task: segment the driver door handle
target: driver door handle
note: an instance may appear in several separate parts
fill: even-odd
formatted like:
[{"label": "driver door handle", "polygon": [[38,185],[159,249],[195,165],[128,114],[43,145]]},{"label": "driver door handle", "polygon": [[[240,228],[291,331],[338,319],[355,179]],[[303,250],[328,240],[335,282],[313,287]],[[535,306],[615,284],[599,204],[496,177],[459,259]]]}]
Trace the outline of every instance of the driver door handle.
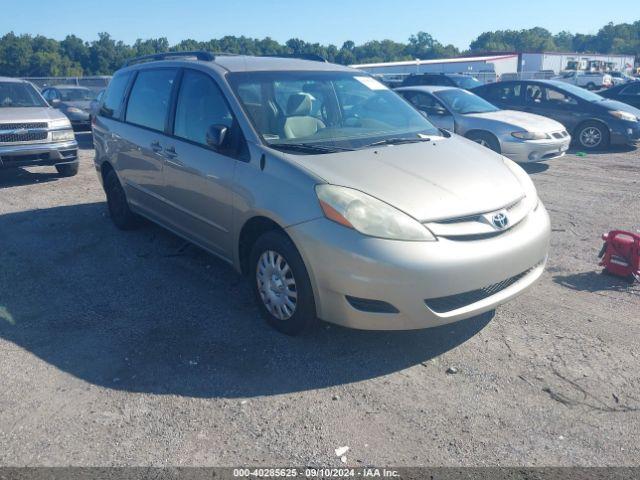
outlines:
[{"label": "driver door handle", "polygon": [[158,153],[162,151],[162,146],[161,146],[159,141],[155,141],[150,144],[150,146],[151,150],[156,153]]},{"label": "driver door handle", "polygon": [[172,146],[164,149],[164,155],[169,159],[173,159],[177,157],[178,155],[175,149],[176,148]]}]

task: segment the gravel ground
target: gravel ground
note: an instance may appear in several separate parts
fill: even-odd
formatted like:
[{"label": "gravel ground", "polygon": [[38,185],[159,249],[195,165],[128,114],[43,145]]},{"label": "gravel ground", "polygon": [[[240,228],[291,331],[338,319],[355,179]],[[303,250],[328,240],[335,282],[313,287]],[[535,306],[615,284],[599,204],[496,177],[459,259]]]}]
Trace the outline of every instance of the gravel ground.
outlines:
[{"label": "gravel ground", "polygon": [[637,229],[640,216],[640,152],[629,150],[579,157],[574,155],[528,168],[552,217],[553,231],[548,269],[536,287],[492,314],[440,328],[414,332],[361,332],[327,325],[296,339],[275,333],[261,321],[246,284],[230,267],[151,223],[134,232],[117,231],[106,214],[104,196],[93,168],[90,138],[84,135],[80,175],[60,180],[50,168],[0,171],[0,465],[121,465],[341,465],[334,449],[345,446],[348,465],[638,465],[640,416],[640,287],[600,273],[597,261],[601,233],[615,227]]}]

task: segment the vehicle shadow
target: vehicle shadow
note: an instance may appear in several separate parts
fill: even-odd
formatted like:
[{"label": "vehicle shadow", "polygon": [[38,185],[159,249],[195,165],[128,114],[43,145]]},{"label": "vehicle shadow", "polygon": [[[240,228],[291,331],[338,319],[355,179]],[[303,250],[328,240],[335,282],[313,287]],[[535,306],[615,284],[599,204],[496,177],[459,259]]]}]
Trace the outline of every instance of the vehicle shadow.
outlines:
[{"label": "vehicle shadow", "polygon": [[78,148],[81,150],[90,150],[94,149],[92,131],[76,131],[75,134],[76,141],[78,142]]},{"label": "vehicle shadow", "polygon": [[[553,281],[558,284],[576,291],[593,292],[609,291],[624,292],[633,292],[634,283],[629,280],[602,272],[587,271],[575,274],[565,275],[557,275],[553,277]],[[640,290],[636,293],[640,294]]]},{"label": "vehicle shadow", "polygon": [[275,332],[260,318],[246,282],[230,266],[149,222],[134,232],[120,232],[112,226],[102,202],[18,213],[0,216],[0,244],[0,261],[4,268],[0,280],[0,336],[62,370],[94,385],[127,391],[200,397],[251,397],[322,388],[378,377],[424,362],[462,344],[483,329],[493,317],[491,313],[443,327],[409,332],[356,331],[325,324],[295,339]]},{"label": "vehicle shadow", "polygon": [[42,171],[32,172],[22,168],[17,167],[13,168],[0,169],[0,189],[18,186],[23,186],[38,183],[45,183],[59,180],[60,176],[56,172],[54,167],[50,167],[50,171]]},{"label": "vehicle shadow", "polygon": [[639,148],[631,145],[615,145],[607,148],[599,150],[587,151],[576,146],[572,146],[568,153],[576,155],[577,154],[583,154],[586,156],[597,156],[614,154],[621,153],[627,153],[635,151]]},{"label": "vehicle shadow", "polygon": [[534,162],[532,163],[524,163],[519,165],[529,174],[535,174],[544,172],[548,170],[550,166],[546,163]]}]

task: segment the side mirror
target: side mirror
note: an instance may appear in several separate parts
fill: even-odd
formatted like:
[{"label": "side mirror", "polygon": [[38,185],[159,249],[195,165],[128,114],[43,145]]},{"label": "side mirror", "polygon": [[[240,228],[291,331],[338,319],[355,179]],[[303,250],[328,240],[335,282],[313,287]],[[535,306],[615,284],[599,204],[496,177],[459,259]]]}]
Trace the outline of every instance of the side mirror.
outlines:
[{"label": "side mirror", "polygon": [[436,107],[435,109],[434,107],[434,113],[439,116],[444,116],[448,114],[447,110],[443,108]]},{"label": "side mirror", "polygon": [[208,129],[206,135],[206,141],[207,145],[217,150],[222,146],[225,140],[227,134],[228,128],[223,125],[211,125]]},{"label": "side mirror", "polygon": [[61,103],[60,99],[53,99],[49,101],[49,103],[52,107],[57,108],[60,104]]}]

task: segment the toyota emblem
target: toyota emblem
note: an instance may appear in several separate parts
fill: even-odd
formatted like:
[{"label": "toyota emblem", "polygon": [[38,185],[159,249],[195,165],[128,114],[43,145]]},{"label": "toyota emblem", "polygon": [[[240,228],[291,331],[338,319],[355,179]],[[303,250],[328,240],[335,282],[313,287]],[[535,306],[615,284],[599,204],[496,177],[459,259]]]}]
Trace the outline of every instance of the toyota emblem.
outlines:
[{"label": "toyota emblem", "polygon": [[492,220],[493,225],[497,228],[501,230],[506,228],[509,224],[509,220],[507,216],[504,212],[500,212],[493,215]]}]

